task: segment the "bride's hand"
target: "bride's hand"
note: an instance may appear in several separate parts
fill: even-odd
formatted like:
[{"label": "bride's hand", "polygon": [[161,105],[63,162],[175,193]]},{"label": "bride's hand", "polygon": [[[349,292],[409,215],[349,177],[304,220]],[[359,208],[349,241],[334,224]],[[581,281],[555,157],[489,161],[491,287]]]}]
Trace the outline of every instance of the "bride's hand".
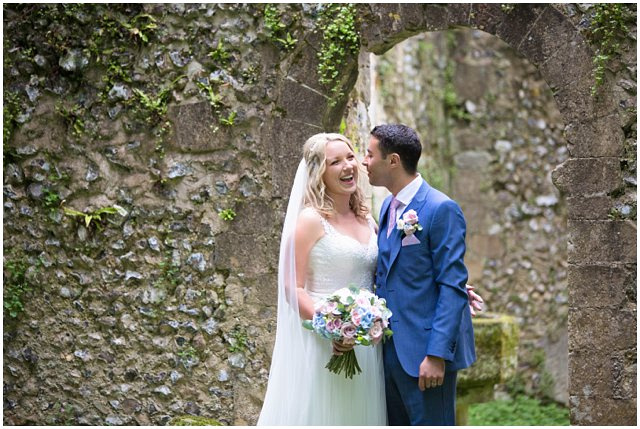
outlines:
[{"label": "bride's hand", "polygon": [[473,293],[474,286],[466,284],[467,291],[470,310],[472,316],[476,316],[475,310],[482,311],[483,309],[482,305],[484,302],[480,295],[474,292]]},{"label": "bride's hand", "polygon": [[333,354],[337,356],[339,356],[346,352],[347,352],[353,349],[354,345],[352,344],[344,344],[340,341],[334,340],[333,342],[332,340],[333,346]]}]

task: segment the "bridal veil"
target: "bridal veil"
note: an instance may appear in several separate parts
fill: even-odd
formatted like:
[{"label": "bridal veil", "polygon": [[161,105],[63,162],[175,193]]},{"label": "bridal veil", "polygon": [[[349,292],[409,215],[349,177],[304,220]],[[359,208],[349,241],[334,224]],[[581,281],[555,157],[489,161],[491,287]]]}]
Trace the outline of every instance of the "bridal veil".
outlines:
[{"label": "bridal veil", "polygon": [[299,314],[295,268],[295,233],[298,216],[304,205],[304,198],[308,175],[306,164],[303,158],[298,167],[289,200],[282,233],[279,255],[278,278],[277,328],[267,390],[262,410],[257,425],[294,425],[303,424],[308,418],[308,411],[311,405],[312,387],[302,377],[308,365],[309,355]]}]

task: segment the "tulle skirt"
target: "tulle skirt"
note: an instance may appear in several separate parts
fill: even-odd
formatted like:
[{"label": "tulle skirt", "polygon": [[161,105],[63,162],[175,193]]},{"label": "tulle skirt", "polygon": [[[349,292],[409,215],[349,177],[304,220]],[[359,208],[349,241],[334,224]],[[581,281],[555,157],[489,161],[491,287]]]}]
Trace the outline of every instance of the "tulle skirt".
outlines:
[{"label": "tulle skirt", "polygon": [[[282,425],[355,426],[362,425],[383,426],[387,425],[387,420],[382,359],[382,345],[374,346],[355,346],[355,352],[362,372],[349,379],[342,374],[338,375],[330,372],[325,367],[332,355],[332,346],[330,341],[322,338],[310,331],[305,331],[302,336],[304,355],[299,356],[306,360],[304,365],[294,365],[298,374],[288,374],[289,379],[285,386],[275,380],[270,381],[258,425]],[[295,401],[293,405],[287,399]],[[274,359],[279,358],[274,354]]]}]

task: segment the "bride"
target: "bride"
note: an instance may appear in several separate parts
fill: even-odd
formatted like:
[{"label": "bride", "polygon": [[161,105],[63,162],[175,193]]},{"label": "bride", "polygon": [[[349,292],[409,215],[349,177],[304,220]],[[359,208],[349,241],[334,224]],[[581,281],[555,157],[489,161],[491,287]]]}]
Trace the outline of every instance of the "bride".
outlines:
[{"label": "bride", "polygon": [[351,285],[372,290],[378,250],[376,236],[377,228],[366,206],[358,181],[362,168],[355,155],[352,143],[340,134],[320,133],[309,138],[303,147],[303,158],[298,167],[289,201],[283,229],[279,258],[277,331],[267,390],[258,425],[364,425],[385,426],[387,422],[382,355],[382,347],[356,347],[355,352],[362,372],[351,379],[330,372],[325,367],[332,355],[332,343],[301,327],[303,320],[312,318],[315,305],[338,289]]}]

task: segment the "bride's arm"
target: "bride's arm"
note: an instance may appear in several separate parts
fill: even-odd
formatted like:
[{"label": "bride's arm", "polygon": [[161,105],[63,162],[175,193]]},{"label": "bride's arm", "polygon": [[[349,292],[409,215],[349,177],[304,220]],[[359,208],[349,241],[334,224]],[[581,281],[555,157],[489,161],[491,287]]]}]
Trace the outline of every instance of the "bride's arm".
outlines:
[{"label": "bride's arm", "polygon": [[367,216],[368,219],[371,224],[374,228],[376,234],[378,234],[378,230],[379,230],[378,226],[375,220],[371,214],[370,212]]},{"label": "bride's arm", "polygon": [[304,289],[306,283],[308,266],[309,255],[313,246],[324,234],[324,230],[319,216],[315,211],[309,210],[303,210],[299,215],[296,227],[295,240],[296,281],[297,289],[298,307],[301,318],[305,320],[312,319],[314,312],[314,302]]}]

